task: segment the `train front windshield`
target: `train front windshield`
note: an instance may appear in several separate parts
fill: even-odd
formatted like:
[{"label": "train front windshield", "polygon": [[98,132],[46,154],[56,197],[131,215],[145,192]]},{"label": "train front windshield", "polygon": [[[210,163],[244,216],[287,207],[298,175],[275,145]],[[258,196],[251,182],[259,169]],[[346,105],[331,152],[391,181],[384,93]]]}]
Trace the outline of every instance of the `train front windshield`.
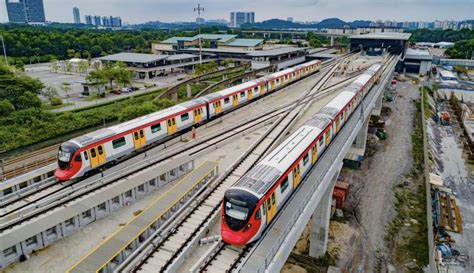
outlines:
[{"label": "train front windshield", "polygon": [[246,203],[238,200],[232,199],[228,200],[230,201],[226,201],[225,207],[225,211],[226,215],[235,219],[243,221],[246,220],[249,212],[249,210],[246,206]]},{"label": "train front windshield", "polygon": [[75,152],[77,151],[79,147],[73,143],[67,142],[62,144],[59,148],[58,155],[58,164],[60,169],[66,169],[69,165]]}]

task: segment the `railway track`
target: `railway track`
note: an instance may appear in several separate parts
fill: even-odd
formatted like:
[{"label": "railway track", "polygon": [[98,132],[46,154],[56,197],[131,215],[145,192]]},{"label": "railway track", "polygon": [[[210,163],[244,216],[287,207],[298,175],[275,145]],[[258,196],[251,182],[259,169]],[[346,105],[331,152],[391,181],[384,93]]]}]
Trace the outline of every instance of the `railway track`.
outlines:
[{"label": "railway track", "polygon": [[[0,218],[6,217],[20,211],[25,208],[33,205],[52,195],[60,194],[61,192],[74,187],[79,184],[82,180],[69,181],[52,185],[51,187],[46,188],[34,187],[29,191],[25,192],[21,194],[17,194],[14,198],[9,198],[6,200],[0,202],[0,210],[1,208]],[[275,111],[268,111],[260,116],[259,117],[263,117],[270,114],[276,113],[280,109],[275,109]],[[331,65],[335,61],[330,61],[322,64],[322,69]],[[52,146],[47,149],[49,150],[53,149],[56,150],[58,146]],[[149,148],[152,149],[158,145],[156,145]],[[37,155],[41,153],[41,151],[37,151]],[[242,123],[237,126],[242,126]],[[258,116],[257,118],[253,120],[257,120]],[[168,140],[164,142],[171,141]],[[171,156],[178,155],[176,154]],[[284,106],[280,108],[284,108]]]},{"label": "railway track", "polygon": [[[140,258],[127,269],[140,272],[152,272],[159,268],[160,272],[171,271],[176,271],[192,247],[209,229],[219,215],[221,204],[225,191],[232,185],[251,168],[263,158],[271,149],[288,131],[293,123],[304,111],[314,99],[328,94],[329,93],[317,93],[329,80],[332,76],[337,66],[335,66],[326,73],[326,75],[307,92],[282,113],[277,122],[273,123],[271,127],[259,139],[256,143],[247,149],[244,153],[208,190],[204,192],[198,203],[183,217],[167,235],[160,234],[163,238],[144,259]],[[234,247],[222,247],[222,251],[226,251],[231,256],[235,256],[239,257],[239,251]],[[307,95],[314,92],[313,96],[308,99]]]},{"label": "railway track", "polygon": [[[249,253],[254,244],[250,244],[244,247],[238,247],[226,244],[222,241],[218,241],[211,250],[207,252],[208,256],[201,259],[201,260],[193,269],[202,272],[232,272],[246,256],[247,253]],[[384,73],[386,69],[386,64],[390,62],[393,58],[389,58],[384,64]]]},{"label": "railway track", "polygon": [[23,154],[13,158],[1,160],[0,177],[0,181],[2,181],[10,179],[20,175],[25,174],[34,170],[48,165],[56,161],[57,152],[59,145],[54,145],[45,148],[33,151],[29,153]]},{"label": "railway track", "polygon": [[[64,186],[61,184],[57,186],[54,186],[55,190],[50,190],[43,187],[31,187],[18,193],[13,192],[5,198],[0,198],[0,210],[4,210],[4,213],[9,213],[10,209],[8,207],[12,208],[15,207],[22,207],[27,204],[37,201],[41,200],[47,194],[54,194],[63,190]],[[47,161],[49,164],[56,161],[56,151],[59,147],[56,145],[33,152],[23,157],[19,157],[15,159],[16,162],[20,162],[26,158],[30,158],[31,156],[35,156],[50,151],[54,151],[54,156]],[[152,144],[147,148],[136,154],[137,155],[152,149],[162,144],[166,146],[171,142],[176,139],[177,139],[188,131],[172,136],[174,137],[170,139],[166,139],[162,142]],[[321,70],[333,64],[336,60],[330,60],[322,63]],[[70,185],[77,184],[81,180],[77,180],[69,183],[62,183],[65,185]],[[133,155],[126,159],[127,160],[132,158],[136,155]],[[304,79],[308,79],[317,74],[315,74]],[[15,202],[20,203],[20,205],[14,204]],[[242,109],[241,107],[238,108],[234,110]],[[345,56],[349,54],[343,55]]]},{"label": "railway track", "polygon": [[[113,180],[107,183],[103,183],[100,179],[79,186],[74,183],[67,185],[68,181],[62,184],[57,184],[53,187],[44,189],[41,192],[33,194],[24,199],[17,200],[11,203],[4,204],[1,208],[2,210],[0,216],[1,221],[0,226],[1,229],[6,229],[22,223],[47,211],[66,204],[86,194],[88,194],[108,184],[117,182],[125,177],[176,156],[186,154],[193,155],[202,152],[223,142],[230,138],[237,136],[255,128],[261,124],[271,120],[299,104],[315,99],[316,95],[307,96],[308,91],[296,101],[285,104],[273,110],[267,111],[259,116],[252,119],[241,122],[237,125],[231,126],[225,129],[221,133],[211,135],[192,144],[182,149],[178,149],[168,154],[152,164],[136,170],[131,173]],[[321,95],[327,95],[330,90],[322,90]],[[332,87],[352,79],[349,78],[333,85]],[[83,191],[80,189],[88,189]],[[326,88],[331,90],[331,87]]]}]

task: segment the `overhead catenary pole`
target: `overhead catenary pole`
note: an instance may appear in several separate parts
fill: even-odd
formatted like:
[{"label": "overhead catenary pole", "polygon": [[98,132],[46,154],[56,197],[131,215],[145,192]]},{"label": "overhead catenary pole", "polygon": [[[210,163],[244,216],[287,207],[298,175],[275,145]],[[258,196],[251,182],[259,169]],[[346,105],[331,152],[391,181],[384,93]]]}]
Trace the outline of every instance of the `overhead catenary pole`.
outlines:
[{"label": "overhead catenary pole", "polygon": [[[199,36],[201,33],[201,11],[204,11],[204,8],[200,6],[199,2],[197,8],[194,8],[194,11],[198,13],[198,18],[197,22],[198,24],[198,30]],[[202,64],[202,48],[201,37],[199,37],[199,63]]]}]

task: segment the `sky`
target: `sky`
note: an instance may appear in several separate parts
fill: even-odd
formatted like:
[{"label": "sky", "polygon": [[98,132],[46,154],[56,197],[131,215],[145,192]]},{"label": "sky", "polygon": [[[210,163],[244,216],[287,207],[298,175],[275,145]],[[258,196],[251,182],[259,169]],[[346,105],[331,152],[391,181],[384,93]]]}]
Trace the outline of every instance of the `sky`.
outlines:
[{"label": "sky", "polygon": [[[474,19],[474,0],[257,0],[203,0],[199,2],[205,9],[202,17],[206,19],[224,19],[229,20],[229,12],[234,11],[254,11],[256,15],[256,21],[260,21],[273,18],[285,19],[292,16],[296,21],[320,21],[326,18],[335,17],[348,21],[360,19],[370,20],[422,21]],[[104,16],[108,15],[121,16],[123,21],[131,24],[152,21],[172,22],[177,21],[193,21],[198,16],[192,9],[197,6],[198,1],[180,0],[44,0],[47,21],[68,22],[73,22],[72,7],[79,6],[82,22],[87,14]],[[0,0],[0,21],[7,21],[6,9],[4,0]]]}]

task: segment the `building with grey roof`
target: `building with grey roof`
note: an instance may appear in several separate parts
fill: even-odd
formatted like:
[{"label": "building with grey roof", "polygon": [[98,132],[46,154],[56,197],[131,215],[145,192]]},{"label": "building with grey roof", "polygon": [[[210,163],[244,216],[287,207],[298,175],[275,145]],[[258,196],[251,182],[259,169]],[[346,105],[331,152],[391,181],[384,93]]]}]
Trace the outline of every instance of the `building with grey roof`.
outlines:
[{"label": "building with grey roof", "polygon": [[264,40],[262,39],[243,39],[237,38],[237,35],[225,34],[200,34],[192,37],[172,37],[163,41],[152,43],[152,51],[157,54],[173,51],[177,51],[195,47],[199,47],[199,41],[203,47],[211,48],[232,49],[252,51],[262,49]]},{"label": "building with grey roof", "polygon": [[[102,62],[108,62],[115,63],[120,62],[125,64],[129,70],[133,72],[134,79],[149,79],[154,78],[160,75],[182,71],[194,70],[194,65],[198,63],[199,57],[193,54],[179,54],[173,55],[153,54],[135,53],[124,52],[96,58]],[[204,63],[210,60],[203,60]]]},{"label": "building with grey roof", "polygon": [[369,55],[379,55],[385,52],[388,52],[396,54],[404,54],[408,46],[408,41],[411,36],[411,33],[389,32],[381,32],[379,33],[371,33],[359,35],[354,35],[350,36],[350,45],[351,51],[361,49]]}]

